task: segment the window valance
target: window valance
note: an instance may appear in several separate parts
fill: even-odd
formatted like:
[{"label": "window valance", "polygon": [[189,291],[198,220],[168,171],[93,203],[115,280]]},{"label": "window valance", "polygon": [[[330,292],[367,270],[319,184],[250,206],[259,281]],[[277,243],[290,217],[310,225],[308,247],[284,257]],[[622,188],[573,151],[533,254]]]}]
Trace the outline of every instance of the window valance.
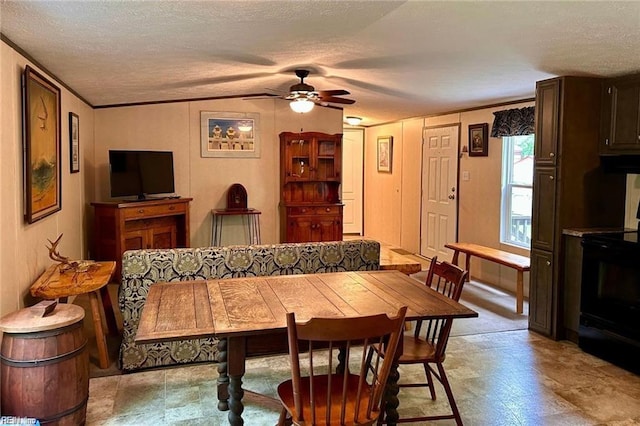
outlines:
[{"label": "window valance", "polygon": [[499,111],[493,113],[495,117],[492,128],[490,137],[521,136],[535,133],[534,123],[535,125],[535,107],[525,107],[518,109],[511,109]]}]

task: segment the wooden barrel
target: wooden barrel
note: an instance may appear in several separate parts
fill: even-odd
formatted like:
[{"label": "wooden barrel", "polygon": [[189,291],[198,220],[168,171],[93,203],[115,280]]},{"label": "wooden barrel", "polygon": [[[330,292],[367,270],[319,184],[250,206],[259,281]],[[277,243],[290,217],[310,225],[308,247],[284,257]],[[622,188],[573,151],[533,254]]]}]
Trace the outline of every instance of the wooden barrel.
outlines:
[{"label": "wooden barrel", "polygon": [[0,329],[4,332],[0,351],[1,401],[0,410],[3,416],[12,416],[34,418],[46,425],[81,425],[85,423],[89,380],[89,361],[83,329],[84,310],[80,306],[69,304],[58,304],[52,313],[43,317],[35,309],[26,308],[3,317],[0,321]]}]

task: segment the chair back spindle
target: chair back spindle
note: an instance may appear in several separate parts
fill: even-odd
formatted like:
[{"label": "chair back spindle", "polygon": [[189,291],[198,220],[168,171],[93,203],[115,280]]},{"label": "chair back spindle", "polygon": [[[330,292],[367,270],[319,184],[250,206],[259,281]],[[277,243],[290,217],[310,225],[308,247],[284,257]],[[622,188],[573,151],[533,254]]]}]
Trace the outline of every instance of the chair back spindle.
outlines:
[{"label": "chair back spindle", "polygon": [[[303,323],[296,323],[295,313],[287,313],[287,326],[293,379],[279,384],[278,394],[293,423],[299,425],[369,425],[376,422],[380,414],[382,398],[394,356],[381,357],[378,350],[375,359],[367,356],[369,347],[374,346],[381,348],[388,354],[395,354],[403,328],[407,307],[402,307],[392,319],[383,314],[363,317],[333,318],[313,318]],[[299,351],[301,341],[308,341],[309,376],[301,377],[301,359]],[[339,352],[337,358],[339,362],[334,371],[334,352]],[[326,363],[319,362],[321,357],[327,357]],[[350,360],[354,367],[355,375],[350,368]]]}]

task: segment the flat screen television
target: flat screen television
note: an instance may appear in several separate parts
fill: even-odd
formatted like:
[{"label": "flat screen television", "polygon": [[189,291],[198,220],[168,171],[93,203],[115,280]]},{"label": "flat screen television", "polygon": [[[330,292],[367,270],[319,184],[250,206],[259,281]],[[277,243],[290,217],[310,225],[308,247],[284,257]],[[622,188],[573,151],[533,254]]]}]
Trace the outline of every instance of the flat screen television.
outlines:
[{"label": "flat screen television", "polygon": [[149,194],[171,194],[175,192],[174,184],[173,153],[168,151],[143,151],[109,150],[110,177],[111,197],[121,197],[134,196],[141,200],[147,199]]}]

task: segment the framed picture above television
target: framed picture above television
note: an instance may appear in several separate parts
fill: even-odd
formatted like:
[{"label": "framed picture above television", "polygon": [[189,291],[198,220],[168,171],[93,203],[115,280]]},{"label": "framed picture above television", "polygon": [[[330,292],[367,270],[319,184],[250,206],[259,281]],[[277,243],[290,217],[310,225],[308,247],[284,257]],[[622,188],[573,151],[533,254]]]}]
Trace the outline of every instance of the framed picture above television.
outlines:
[{"label": "framed picture above television", "polygon": [[246,158],[260,158],[259,113],[209,112],[201,111],[201,157]]}]

